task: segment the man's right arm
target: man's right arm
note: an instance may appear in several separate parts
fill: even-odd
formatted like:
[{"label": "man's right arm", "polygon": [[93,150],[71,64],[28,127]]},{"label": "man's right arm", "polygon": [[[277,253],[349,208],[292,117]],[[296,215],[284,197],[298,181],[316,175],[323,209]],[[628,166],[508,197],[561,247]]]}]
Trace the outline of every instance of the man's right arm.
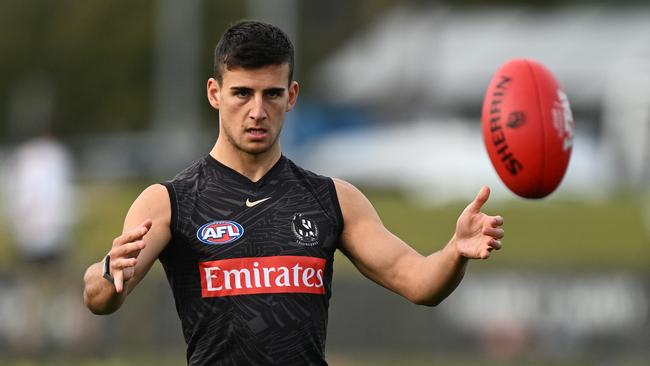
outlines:
[{"label": "man's right arm", "polygon": [[113,278],[113,283],[103,277],[103,260],[90,266],[86,271],[84,277],[84,303],[94,314],[109,314],[115,312],[123,303],[129,293],[133,290],[146,274],[171,238],[171,207],[167,190],[163,185],[157,184],[146,188],[134,202],[129,210],[125,219],[122,234],[115,239],[109,252],[110,258],[110,273]]}]

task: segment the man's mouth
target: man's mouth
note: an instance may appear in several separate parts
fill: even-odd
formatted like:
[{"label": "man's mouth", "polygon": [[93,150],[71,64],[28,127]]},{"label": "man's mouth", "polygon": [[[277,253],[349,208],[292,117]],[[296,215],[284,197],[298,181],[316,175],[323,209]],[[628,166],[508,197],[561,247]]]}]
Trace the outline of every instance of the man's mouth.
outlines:
[{"label": "man's mouth", "polygon": [[248,128],[247,127],[246,132],[250,138],[255,139],[263,139],[267,134],[267,130],[263,128]]}]

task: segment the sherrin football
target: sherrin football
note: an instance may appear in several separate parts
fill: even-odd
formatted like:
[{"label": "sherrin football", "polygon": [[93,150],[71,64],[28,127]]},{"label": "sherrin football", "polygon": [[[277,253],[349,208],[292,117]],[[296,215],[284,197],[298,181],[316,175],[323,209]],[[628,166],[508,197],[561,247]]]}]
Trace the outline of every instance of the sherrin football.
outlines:
[{"label": "sherrin football", "polygon": [[553,75],[541,63],[528,59],[513,59],[502,65],[495,73],[487,89],[482,108],[482,129],[484,141],[489,157],[499,176],[506,186],[517,195],[527,198],[542,198],[553,192],[558,186],[565,175],[572,151],[574,132],[574,123],[568,99]]}]

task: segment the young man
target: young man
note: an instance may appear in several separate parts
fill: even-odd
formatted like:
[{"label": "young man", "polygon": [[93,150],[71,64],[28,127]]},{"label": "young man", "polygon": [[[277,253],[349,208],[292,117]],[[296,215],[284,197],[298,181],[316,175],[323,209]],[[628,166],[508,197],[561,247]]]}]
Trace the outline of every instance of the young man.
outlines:
[{"label": "young man", "polygon": [[145,275],[157,258],[161,261],[172,289],[187,345],[187,360],[189,365],[216,365],[272,364],[287,365],[326,364],[324,353],[334,251],[339,248],[366,277],[418,304],[436,305],[452,292],[462,279],[468,259],[487,258],[492,250],[501,248],[503,219],[479,212],[490,193],[485,186],[459,217],[454,235],[444,248],[426,257],[419,254],[386,229],[372,206],[361,192],[345,181],[320,176],[300,168],[281,154],[279,139],[285,116],[296,103],[299,87],[292,77],[293,47],[286,35],[276,27],[258,22],[239,22],[225,32],[215,50],[215,76],[207,81],[207,96],[211,105],[219,111],[219,136],[209,155],[190,166],[168,183],[151,185],[136,199],[126,216],[123,233],[115,239],[105,260],[90,266],[85,275],[84,301],[93,313],[106,314],[116,311]]}]

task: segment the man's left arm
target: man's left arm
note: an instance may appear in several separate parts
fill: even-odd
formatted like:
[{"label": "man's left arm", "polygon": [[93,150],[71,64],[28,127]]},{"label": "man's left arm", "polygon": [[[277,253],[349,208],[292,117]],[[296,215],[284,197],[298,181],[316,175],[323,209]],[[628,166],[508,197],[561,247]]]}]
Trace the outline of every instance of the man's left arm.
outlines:
[{"label": "man's left arm", "polygon": [[490,195],[489,188],[483,187],[474,200],[465,209],[458,218],[455,232],[451,239],[443,248],[428,256],[424,257],[385,228],[373,206],[363,194],[351,184],[335,178],[335,184],[344,222],[344,228],[342,234],[342,250],[363,275],[417,304],[433,306],[438,304],[454,291],[463,278],[468,259],[487,259],[492,251],[502,248],[500,240],[504,236],[503,219],[499,216],[489,216],[479,211]]}]

